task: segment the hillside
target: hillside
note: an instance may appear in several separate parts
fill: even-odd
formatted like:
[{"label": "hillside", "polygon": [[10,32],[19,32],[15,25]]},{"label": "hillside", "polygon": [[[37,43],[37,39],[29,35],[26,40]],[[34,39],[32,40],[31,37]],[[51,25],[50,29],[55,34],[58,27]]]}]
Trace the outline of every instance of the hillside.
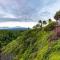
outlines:
[{"label": "hillside", "polygon": [[[37,29],[31,29],[33,30],[22,31],[24,32],[19,31],[17,34],[19,35],[16,35],[16,38],[11,39],[10,42],[9,42],[5,45],[3,45],[2,50],[1,48],[2,52],[1,59],[4,60],[60,60],[60,39],[53,41],[55,40],[49,41],[48,37],[52,34],[53,34],[52,31],[48,31]],[[14,36],[16,34],[15,32]]]}]

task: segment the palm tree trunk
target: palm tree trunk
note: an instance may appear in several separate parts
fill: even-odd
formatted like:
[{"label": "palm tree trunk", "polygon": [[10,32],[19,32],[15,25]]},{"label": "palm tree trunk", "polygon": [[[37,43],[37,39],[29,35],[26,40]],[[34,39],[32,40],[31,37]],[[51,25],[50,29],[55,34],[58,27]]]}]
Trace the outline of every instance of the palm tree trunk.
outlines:
[{"label": "palm tree trunk", "polygon": [[42,21],[41,23],[41,31],[42,29]]}]

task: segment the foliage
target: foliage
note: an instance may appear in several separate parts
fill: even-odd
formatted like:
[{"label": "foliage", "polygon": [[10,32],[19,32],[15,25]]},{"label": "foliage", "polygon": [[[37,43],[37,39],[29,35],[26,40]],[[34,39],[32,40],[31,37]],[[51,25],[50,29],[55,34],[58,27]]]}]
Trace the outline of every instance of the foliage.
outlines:
[{"label": "foliage", "polygon": [[34,26],[33,25],[33,29],[41,28],[39,29],[42,30],[43,26],[47,24],[48,23],[44,20],[45,21],[40,20],[37,22],[39,23]]},{"label": "foliage", "polygon": [[59,20],[60,18],[60,11],[56,12],[56,13],[54,17],[54,19]]},{"label": "foliage", "polygon": [[52,31],[56,26],[56,22],[52,22],[45,27],[44,28],[45,31]]},{"label": "foliage", "polygon": [[53,22],[52,21],[50,18],[48,21],[49,24]]},{"label": "foliage", "polygon": [[47,22],[45,21],[43,21],[43,24],[47,24]]},{"label": "foliage", "polygon": [[33,30],[34,29],[40,28],[40,24],[35,24],[37,25],[33,26]]},{"label": "foliage", "polygon": [[9,30],[11,31],[7,30],[0,30],[0,41],[2,46],[4,46],[10,42],[11,41],[15,39],[20,35],[21,35],[21,32],[23,31],[19,31],[15,30],[17,31],[13,31]]},{"label": "foliage", "polygon": [[42,28],[42,23],[43,25],[42,20],[39,20],[38,23],[40,24],[41,30]]}]

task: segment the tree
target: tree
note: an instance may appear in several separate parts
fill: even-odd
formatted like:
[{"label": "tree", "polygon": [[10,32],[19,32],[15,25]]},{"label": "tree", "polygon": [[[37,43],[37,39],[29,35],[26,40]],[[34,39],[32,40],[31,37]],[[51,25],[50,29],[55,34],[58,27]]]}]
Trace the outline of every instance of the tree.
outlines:
[{"label": "tree", "polygon": [[60,11],[56,12],[56,13],[54,17],[54,19],[59,20],[60,18]]},{"label": "tree", "polygon": [[[55,20],[56,18],[56,25],[60,25],[60,22],[57,20],[60,20],[60,10],[58,11],[57,11],[54,17]],[[58,36],[58,31],[56,29],[57,33],[56,33]],[[57,29],[58,29],[58,28],[57,27]]]},{"label": "tree", "polygon": [[42,21],[40,19],[38,22],[40,24],[41,30],[42,28]]},{"label": "tree", "polygon": [[44,26],[46,24],[48,23],[45,21],[43,21]]},{"label": "tree", "polygon": [[37,25],[33,26],[33,28],[40,28],[40,25],[39,24],[35,24]]},{"label": "tree", "polygon": [[44,28],[45,31],[53,31],[51,30],[55,29],[56,22],[55,21],[49,24],[45,27]]},{"label": "tree", "polygon": [[52,21],[50,18],[48,21],[49,25]]},{"label": "tree", "polygon": [[37,24],[36,27],[39,27],[41,25]]}]

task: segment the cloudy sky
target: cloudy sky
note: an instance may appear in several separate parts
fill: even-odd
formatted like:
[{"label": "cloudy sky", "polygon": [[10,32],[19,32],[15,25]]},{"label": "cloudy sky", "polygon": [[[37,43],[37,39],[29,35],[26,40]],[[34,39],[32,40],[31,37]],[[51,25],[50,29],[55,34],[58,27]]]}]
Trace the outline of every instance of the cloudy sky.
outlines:
[{"label": "cloudy sky", "polygon": [[[27,21],[30,22],[28,21],[33,22],[34,21],[35,22],[41,19],[46,19],[47,20],[49,18],[53,18],[54,15],[56,11],[60,10],[60,0],[0,0],[0,21],[4,21],[2,22],[7,21],[20,21],[18,22],[23,21],[24,22],[25,20],[25,22]],[[6,19],[7,17],[8,19]],[[9,19],[9,18],[10,18],[11,19]]]}]

